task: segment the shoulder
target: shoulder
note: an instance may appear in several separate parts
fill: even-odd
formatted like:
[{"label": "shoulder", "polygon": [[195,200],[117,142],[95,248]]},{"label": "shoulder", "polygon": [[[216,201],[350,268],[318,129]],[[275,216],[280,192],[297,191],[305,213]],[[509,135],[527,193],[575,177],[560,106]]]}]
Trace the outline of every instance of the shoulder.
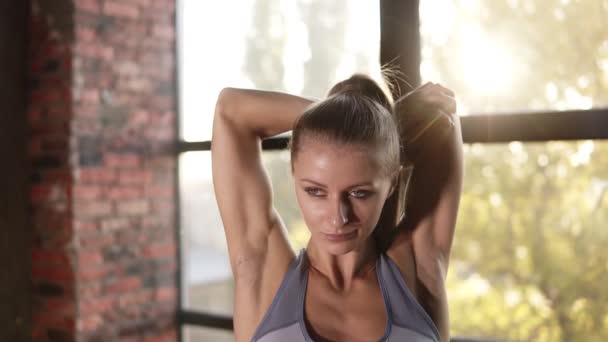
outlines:
[{"label": "shoulder", "polygon": [[400,250],[390,250],[385,253],[395,265],[400,272],[406,286],[414,298],[426,313],[435,325],[441,336],[445,336],[449,328],[447,296],[444,279],[442,273],[438,269],[426,266],[416,261],[416,256],[412,248],[402,248],[405,246],[410,246],[410,244],[404,244]]},{"label": "shoulder", "polygon": [[410,227],[402,226],[403,230],[396,234],[389,247],[386,252],[391,258],[405,277],[409,277],[411,284],[415,284],[416,290],[423,286],[427,292],[441,296],[445,289],[445,280],[447,273],[447,261],[443,253],[418,231]]},{"label": "shoulder", "polygon": [[276,315],[275,311],[281,312],[284,311],[277,307],[290,296],[287,290],[293,287],[292,282],[299,277],[295,276],[300,272],[302,261],[302,250],[300,254],[282,262],[276,265],[266,263],[264,269],[260,270],[261,274],[256,277],[246,277],[236,282],[235,291],[235,304],[234,321],[235,333],[242,336],[247,336],[246,340],[250,340],[255,333],[263,327],[265,321],[271,316]]}]

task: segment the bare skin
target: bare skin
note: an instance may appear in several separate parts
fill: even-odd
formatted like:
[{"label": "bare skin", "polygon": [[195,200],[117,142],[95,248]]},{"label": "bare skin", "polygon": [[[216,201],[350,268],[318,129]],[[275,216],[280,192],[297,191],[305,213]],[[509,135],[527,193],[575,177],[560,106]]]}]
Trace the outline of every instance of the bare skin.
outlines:
[{"label": "bare skin", "polygon": [[[307,141],[294,162],[294,177],[298,202],[312,235],[306,250],[311,265],[305,303],[305,315],[309,332],[318,341],[376,341],[385,333],[386,313],[374,268],[377,253],[371,235],[385,201],[394,189],[394,176],[381,174],[373,153],[358,146],[347,146]],[[296,257],[286,238],[284,225],[272,204],[271,189],[267,174],[261,163],[260,139],[290,130],[297,118],[312,101],[299,97],[279,93],[225,88],[218,100],[213,129],[212,163],[215,191],[225,229],[232,270],[236,281],[234,319],[236,341],[249,341],[274,297],[289,264]],[[449,341],[449,326],[445,282],[462,183],[462,167],[460,122],[453,114],[453,94],[440,86],[426,84],[396,104],[396,110],[406,112],[424,103],[424,114],[439,113],[442,124],[433,126],[420,136],[413,125],[402,128],[402,139],[416,138],[405,150],[414,162],[414,173],[410,182],[414,200],[410,200],[406,218],[387,254],[398,266],[409,288],[436,324],[444,341]],[[348,241],[332,242],[329,234],[350,233]]]}]

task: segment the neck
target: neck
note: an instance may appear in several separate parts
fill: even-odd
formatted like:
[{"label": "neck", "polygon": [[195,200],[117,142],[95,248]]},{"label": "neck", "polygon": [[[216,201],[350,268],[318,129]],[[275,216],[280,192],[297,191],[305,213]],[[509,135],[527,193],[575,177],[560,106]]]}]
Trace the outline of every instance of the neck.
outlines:
[{"label": "neck", "polygon": [[311,239],[308,244],[307,249],[307,254],[311,270],[327,280],[336,291],[343,292],[348,292],[356,280],[364,279],[370,276],[370,274],[375,275],[375,268],[377,257],[377,251],[374,240],[369,238],[364,246],[341,255],[334,255],[329,253],[321,248]]}]

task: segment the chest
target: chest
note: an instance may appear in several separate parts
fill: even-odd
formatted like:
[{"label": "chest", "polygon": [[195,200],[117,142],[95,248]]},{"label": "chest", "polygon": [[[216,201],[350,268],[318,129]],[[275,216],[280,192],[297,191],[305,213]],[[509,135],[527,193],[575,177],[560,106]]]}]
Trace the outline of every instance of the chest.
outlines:
[{"label": "chest", "polygon": [[370,341],[377,342],[384,335],[387,323],[387,316],[383,294],[377,279],[373,277],[369,279],[358,281],[354,284],[348,294],[338,293],[331,287],[327,281],[310,272],[304,302],[305,322],[309,333],[315,341]]}]

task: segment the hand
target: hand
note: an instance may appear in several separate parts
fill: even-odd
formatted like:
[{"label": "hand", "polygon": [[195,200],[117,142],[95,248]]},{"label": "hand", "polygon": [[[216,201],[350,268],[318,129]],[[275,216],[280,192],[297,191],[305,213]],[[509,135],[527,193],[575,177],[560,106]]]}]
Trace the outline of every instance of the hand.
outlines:
[{"label": "hand", "polygon": [[439,84],[428,82],[398,99],[395,104],[395,113],[402,141],[403,153],[411,159],[430,141],[435,141],[444,137],[449,133],[454,131],[459,122],[459,118],[456,114],[456,103],[453,92],[449,89],[444,87]]}]

